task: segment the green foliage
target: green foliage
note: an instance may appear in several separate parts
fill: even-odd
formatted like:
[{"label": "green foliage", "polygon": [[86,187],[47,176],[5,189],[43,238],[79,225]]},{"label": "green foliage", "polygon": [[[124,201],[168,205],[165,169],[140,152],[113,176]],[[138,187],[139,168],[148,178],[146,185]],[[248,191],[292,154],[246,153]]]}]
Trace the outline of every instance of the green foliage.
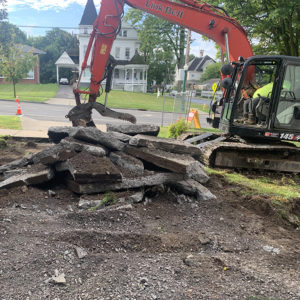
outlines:
[{"label": "green foliage", "polygon": [[167,137],[171,138],[175,138],[175,139],[183,133],[189,128],[185,120],[186,119],[179,119],[175,124],[171,124],[168,128],[169,136]]},{"label": "green foliage", "polygon": [[208,65],[205,70],[201,77],[200,82],[203,82],[209,79],[219,78],[220,76],[220,72],[222,64],[220,63],[213,63],[209,65]]},{"label": "green foliage", "polygon": [[3,7],[0,10],[0,21],[3,20],[7,19],[7,15],[6,4],[7,0],[0,0],[0,7]]},{"label": "green foliage", "polygon": [[16,97],[16,84],[27,75],[29,71],[35,67],[37,63],[37,57],[32,53],[28,52],[24,52],[21,45],[13,45],[8,48],[4,49],[0,46],[0,67],[2,75],[4,76],[6,80],[12,82],[14,89],[14,97]]},{"label": "green foliage", "polygon": [[[279,54],[296,56],[300,56],[300,4],[299,0],[292,0],[288,1],[278,0],[242,0],[238,1],[232,0],[222,0],[223,7],[231,17],[235,18],[249,33],[250,40],[252,40],[253,47],[255,54]],[[219,4],[219,0],[212,0],[211,4]]]},{"label": "green foliage", "polygon": [[[78,41],[75,35],[72,35],[65,31],[56,28],[47,32],[45,36],[41,37],[33,37],[28,40],[29,44],[47,53],[45,55],[41,55],[40,60],[40,77],[41,83],[55,83],[57,78],[56,77],[56,68],[55,63],[65,50],[69,55],[78,53]],[[71,80],[72,73],[71,69],[61,69],[60,72],[61,77],[66,77]]]},{"label": "green foliage", "polygon": [[111,205],[115,203],[117,199],[114,193],[110,192],[106,192],[103,198],[99,204],[95,206],[90,208],[89,210],[92,211],[94,211],[102,207]]}]

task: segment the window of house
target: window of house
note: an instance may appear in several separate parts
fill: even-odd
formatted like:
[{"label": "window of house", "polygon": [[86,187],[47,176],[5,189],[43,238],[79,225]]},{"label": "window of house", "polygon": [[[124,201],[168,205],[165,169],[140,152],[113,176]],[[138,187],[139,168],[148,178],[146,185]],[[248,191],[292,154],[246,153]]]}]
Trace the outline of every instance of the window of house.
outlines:
[{"label": "window of house", "polygon": [[134,71],[134,79],[137,80],[137,73],[138,72]]},{"label": "window of house", "polygon": [[140,72],[140,80],[143,80],[143,72]]},{"label": "window of house", "polygon": [[34,79],[34,70],[33,69],[29,71],[25,79]]},{"label": "window of house", "polygon": [[123,30],[123,37],[127,37],[127,30]]},{"label": "window of house", "polygon": [[118,36],[120,36],[121,38],[122,34],[122,30],[120,30],[118,34]]},{"label": "window of house", "polygon": [[88,34],[88,28],[84,28],[84,34]]},{"label": "window of house", "polygon": [[120,47],[116,47],[115,50],[115,58],[120,58]]},{"label": "window of house", "polygon": [[120,75],[119,73],[119,69],[115,69],[115,72],[114,77],[117,79],[119,79],[119,75]]},{"label": "window of house", "polygon": [[125,58],[128,59],[130,58],[130,48],[126,48],[125,51]]}]

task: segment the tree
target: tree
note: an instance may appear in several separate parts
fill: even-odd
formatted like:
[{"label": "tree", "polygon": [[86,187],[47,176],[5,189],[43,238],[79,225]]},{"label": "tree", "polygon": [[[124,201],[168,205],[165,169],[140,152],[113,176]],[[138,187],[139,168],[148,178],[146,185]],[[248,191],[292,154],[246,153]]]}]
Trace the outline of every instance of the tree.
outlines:
[{"label": "tree", "polygon": [[35,67],[37,63],[37,57],[32,54],[34,53],[24,52],[21,45],[17,46],[16,45],[9,47],[8,52],[0,51],[0,67],[2,75],[4,76],[6,80],[12,82],[14,90],[14,97],[16,97],[16,84],[27,75],[29,71]]},{"label": "tree", "polygon": [[6,21],[2,21],[1,23],[0,21],[0,44],[2,47],[2,51],[9,51],[9,49],[12,45],[17,44],[26,44],[27,40],[25,33],[22,31],[16,26]]},{"label": "tree", "polygon": [[[185,51],[185,41],[186,33],[184,28],[139,10],[129,9],[124,18],[125,20],[137,29],[139,38],[141,42],[140,50],[145,58],[145,62],[149,64],[148,79],[150,83],[154,79],[159,85],[162,81],[162,68],[170,70],[170,74],[174,72],[175,65],[179,68],[183,68],[185,60],[184,49]],[[175,56],[175,64],[171,63]]]},{"label": "tree", "polygon": [[201,77],[200,81],[201,83],[209,79],[219,78],[220,76],[221,62],[217,63],[213,63],[207,66]]},{"label": "tree", "polygon": [[5,0],[0,0],[0,21],[7,19],[7,15],[6,4],[7,1]]},{"label": "tree", "polygon": [[[252,42],[255,54],[279,54],[296,56],[300,56],[300,4],[299,0],[292,0],[288,1],[278,0],[242,0],[238,1],[232,0],[223,0],[223,7],[231,17],[235,18],[249,33],[249,37]],[[216,4],[220,1],[213,0],[212,3]]]},{"label": "tree", "polygon": [[[56,77],[56,68],[55,63],[64,51],[70,53],[70,51],[74,52],[76,48],[78,53],[78,41],[75,35],[72,35],[65,31],[56,28],[47,32],[45,36],[41,37],[34,37],[28,39],[28,43],[36,48],[40,49],[46,52],[46,54],[40,57],[40,77],[41,83],[55,83],[57,78]],[[64,75],[64,77],[70,77],[65,75]]]}]

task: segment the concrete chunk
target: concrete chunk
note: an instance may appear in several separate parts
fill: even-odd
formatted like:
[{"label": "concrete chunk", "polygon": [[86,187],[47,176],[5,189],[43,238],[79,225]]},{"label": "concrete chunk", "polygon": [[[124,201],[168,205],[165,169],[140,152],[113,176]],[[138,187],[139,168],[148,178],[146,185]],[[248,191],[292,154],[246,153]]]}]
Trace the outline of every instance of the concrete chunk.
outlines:
[{"label": "concrete chunk", "polygon": [[182,181],[184,176],[182,174],[170,173],[152,173],[143,176],[132,178],[123,178],[122,182],[118,183],[105,183],[101,184],[97,183],[84,184],[80,184],[68,179],[66,181],[69,189],[74,192],[80,194],[89,194],[100,193],[108,191],[122,190],[126,189],[135,188],[158,185],[168,183],[173,183],[178,181]]},{"label": "concrete chunk", "polygon": [[136,158],[123,152],[117,151],[119,152],[111,152],[109,158],[110,156],[111,161],[120,167],[128,170],[133,173],[138,175],[142,175],[144,171],[144,166],[142,162]]},{"label": "concrete chunk", "polygon": [[3,188],[10,188],[19,186],[24,185],[33,185],[40,184],[46,182],[50,180],[54,177],[54,173],[52,169],[40,164],[38,165],[33,166],[30,168],[24,169],[21,174],[10,177],[6,180],[0,182],[0,189]]},{"label": "concrete chunk", "polygon": [[40,163],[47,165],[50,165],[60,161],[64,161],[72,157],[76,154],[75,150],[71,147],[67,145],[58,144],[33,155],[32,160],[35,164]]},{"label": "concrete chunk", "polygon": [[71,148],[78,152],[84,151],[93,155],[96,156],[102,157],[106,155],[106,151],[107,152],[105,148],[99,145],[96,145],[92,144],[82,141],[75,139],[71,137],[68,137],[61,140],[60,144],[64,145],[68,145]]},{"label": "concrete chunk", "polygon": [[53,126],[48,129],[48,133],[49,139],[53,142],[57,144],[58,143],[63,139],[66,137],[70,136],[70,134],[74,132],[79,128],[68,126]]},{"label": "concrete chunk", "polygon": [[168,139],[150,136],[138,134],[130,139],[129,144],[134,146],[141,147],[147,147],[153,149],[158,149],[163,150],[169,152],[180,154],[184,154],[194,156],[201,156],[201,150],[197,147],[186,142],[172,139]]},{"label": "concrete chunk", "polygon": [[204,184],[208,182],[209,178],[209,177],[202,164],[198,161],[196,161],[195,164],[192,165],[190,170],[188,174],[187,175],[188,178],[191,178],[195,180],[200,183]]},{"label": "concrete chunk", "polygon": [[125,124],[119,125],[111,124],[107,124],[107,131],[110,132],[118,132],[130,135],[131,136],[139,134],[151,135],[152,136],[157,136],[159,132],[159,126],[148,124]]},{"label": "concrete chunk", "polygon": [[151,163],[157,166],[177,173],[188,174],[194,169],[197,162],[193,157],[187,156],[177,154],[155,149],[151,149],[143,147],[139,147],[141,148],[130,146],[128,145],[125,150],[125,152],[136,157]]},{"label": "concrete chunk", "polygon": [[76,131],[71,134],[72,137],[80,140],[102,145],[110,149],[119,151],[123,149],[125,147],[125,143],[122,142],[113,136],[112,134],[103,132],[96,128],[81,128],[79,127]]},{"label": "concrete chunk", "polygon": [[98,182],[117,182],[122,180],[122,176],[121,173],[111,161],[108,157],[96,157],[90,154],[85,152],[81,152],[75,156],[70,159],[66,161],[56,165],[56,171],[69,171],[73,178],[77,182],[83,183]]},{"label": "concrete chunk", "polygon": [[188,179],[190,180],[179,181],[170,185],[172,186],[178,191],[184,194],[196,196],[198,201],[207,200],[215,200],[216,196],[211,193],[208,189],[198,182],[192,179]]},{"label": "concrete chunk", "polygon": [[23,157],[22,159],[15,160],[7,164],[0,166],[0,174],[3,174],[5,172],[24,167],[30,164],[32,164],[32,155],[28,155],[30,156]]}]

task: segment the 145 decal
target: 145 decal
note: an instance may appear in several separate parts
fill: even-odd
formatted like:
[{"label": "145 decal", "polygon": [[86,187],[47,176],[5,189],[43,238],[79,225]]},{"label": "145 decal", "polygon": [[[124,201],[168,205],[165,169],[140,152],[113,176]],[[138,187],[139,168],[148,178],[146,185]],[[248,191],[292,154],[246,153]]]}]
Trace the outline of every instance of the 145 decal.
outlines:
[{"label": "145 decal", "polygon": [[300,135],[296,135],[287,133],[283,133],[281,134],[280,135],[280,139],[289,140],[296,141],[300,141]]}]

